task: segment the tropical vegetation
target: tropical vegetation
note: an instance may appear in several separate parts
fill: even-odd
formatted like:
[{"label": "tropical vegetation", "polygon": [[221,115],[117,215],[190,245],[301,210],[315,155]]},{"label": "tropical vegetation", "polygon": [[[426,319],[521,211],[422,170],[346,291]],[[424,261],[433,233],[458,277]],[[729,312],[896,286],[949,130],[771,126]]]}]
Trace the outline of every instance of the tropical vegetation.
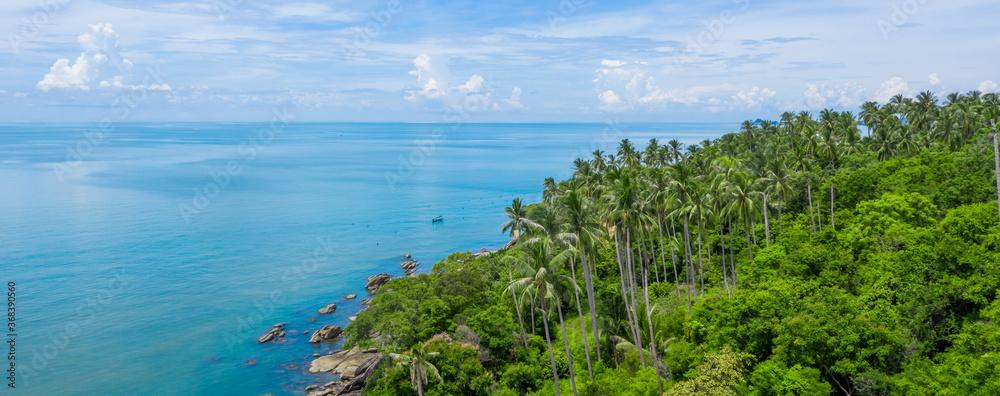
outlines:
[{"label": "tropical vegetation", "polygon": [[366,395],[891,395],[1000,395],[1000,225],[996,173],[1000,173],[992,120],[999,118],[1000,100],[996,94],[949,94],[942,101],[926,91],[913,98],[897,96],[885,104],[865,103],[858,112],[783,113],[778,121],[746,121],[738,131],[694,144],[651,139],[643,150],[625,138],[611,154],[599,150],[574,162],[570,180],[545,179],[540,202],[526,206],[519,198],[506,211],[508,221],[499,227],[515,241],[510,247],[488,254],[455,253],[435,265],[430,273],[391,280],[346,330],[348,346],[379,347],[394,364],[384,364],[369,383]]}]

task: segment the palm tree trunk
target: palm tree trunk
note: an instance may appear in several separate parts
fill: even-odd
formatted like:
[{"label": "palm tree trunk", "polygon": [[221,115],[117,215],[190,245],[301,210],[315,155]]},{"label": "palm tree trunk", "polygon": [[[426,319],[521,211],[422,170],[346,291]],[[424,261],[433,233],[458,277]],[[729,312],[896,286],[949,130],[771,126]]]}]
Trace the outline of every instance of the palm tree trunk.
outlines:
[{"label": "palm tree trunk", "polygon": [[813,206],[811,194],[811,181],[807,181],[807,193],[810,212],[810,217],[812,225],[812,229],[813,233],[816,233],[816,223],[814,217],[813,210]]},{"label": "palm tree trunk", "polygon": [[724,284],[726,288],[728,297],[731,297],[732,293],[728,281],[727,267],[725,257],[725,237],[724,233],[723,226],[720,221],[719,227],[720,235],[721,261],[723,273]]},{"label": "palm tree trunk", "polygon": [[764,221],[765,229],[766,243],[766,247],[770,247],[769,228],[768,208],[767,203],[767,196],[766,191],[763,195],[763,205]]},{"label": "palm tree trunk", "polygon": [[[525,334],[520,308],[518,303],[517,298],[515,291],[511,288],[512,295],[519,323],[521,330],[521,334]],[[513,284],[512,269],[509,265],[509,273],[510,283]],[[527,347],[526,340],[522,336],[522,341],[526,349]]]},{"label": "palm tree trunk", "polygon": [[[559,386],[559,381],[557,369],[552,348],[547,319],[543,318],[543,322],[545,330],[545,335],[549,353],[551,366],[554,378],[555,387],[556,395],[560,395]],[[545,305],[544,294],[543,292],[542,303],[542,310],[546,312]]]},{"label": "palm tree trunk", "polygon": [[643,351],[641,347],[641,334],[639,330],[639,324],[640,324],[636,309],[636,292],[637,284],[635,278],[635,270],[634,259],[631,253],[631,242],[630,229],[626,228],[626,242],[629,247],[628,251],[629,269],[629,275],[632,305],[633,309],[632,313],[635,325],[634,329],[636,344],[640,346],[639,351],[641,364],[644,369],[646,367]]},{"label": "palm tree trunk", "polygon": [[[649,257],[650,265],[654,270],[654,272],[657,283],[661,283],[660,277],[658,273],[658,266],[655,265],[655,245],[653,241],[653,236],[651,228],[648,231],[646,240],[649,242],[650,249],[650,253]],[[666,273],[664,273],[664,280],[666,277]]]},{"label": "palm tree trunk", "polygon": [[422,396],[423,394],[422,385],[422,381],[419,377],[417,380],[417,384],[418,396]]},{"label": "palm tree trunk", "polygon": [[747,225],[748,226],[747,237],[747,246],[749,254],[749,258],[751,262],[753,261],[753,257],[752,246],[750,243],[750,233],[749,229],[750,225],[749,221]]},{"label": "palm tree trunk", "polygon": [[702,249],[702,223],[703,222],[699,221],[696,231],[698,235],[699,261],[699,265],[698,272],[700,280],[701,288],[701,297],[705,297],[704,274],[703,266]]},{"label": "palm tree trunk", "polygon": [[831,210],[831,217],[830,215],[831,223],[831,229],[835,231],[835,227],[834,204],[834,200],[835,190],[832,178],[831,181],[831,185],[830,190],[831,202],[830,206]]},{"label": "palm tree trunk", "polygon": [[587,335],[583,313],[580,302],[575,269],[575,265],[573,264],[573,260],[569,260],[571,268],[573,281],[573,288],[577,310],[578,308],[579,319],[581,326],[581,331],[583,335],[583,342],[585,350],[585,354],[590,381],[593,381],[593,375],[589,352],[589,348],[587,340]]},{"label": "palm tree trunk", "polygon": [[[693,260],[691,260],[691,249],[689,237],[689,219],[687,214],[685,212],[684,219],[684,230],[685,252],[685,262],[686,282],[685,288],[688,292],[688,302],[689,314],[691,310],[691,294],[690,290],[692,281],[691,280],[693,269]],[[689,268],[688,263],[692,263]]]},{"label": "palm tree trunk", "polygon": [[[660,237],[661,253],[661,264],[663,265],[665,274],[664,277],[665,279],[667,274],[667,269],[665,266],[665,256],[663,241],[662,229],[663,225],[660,213],[657,213],[658,217],[658,221]],[[671,254],[675,277],[675,288],[677,296],[680,297],[679,289],[679,285],[677,285],[678,278],[677,273],[673,250],[671,248]],[[669,236],[669,230],[668,232],[668,238]]]},{"label": "palm tree trunk", "polygon": [[731,219],[728,219],[729,236],[730,258],[730,262],[733,276],[734,280],[734,287],[738,285],[738,276],[735,265],[735,257],[733,240],[732,232],[733,234]]},{"label": "palm tree trunk", "polygon": [[596,315],[596,303],[594,295],[594,291],[593,282],[589,275],[585,249],[581,249],[581,259],[585,275],[585,281],[587,292],[588,301],[592,322],[592,331],[595,337],[595,347],[597,354],[598,361],[602,360],[601,357],[601,353],[599,343],[599,334],[598,323]]},{"label": "palm tree trunk", "polygon": [[620,275],[620,285],[622,292],[623,302],[625,306],[627,316],[630,330],[633,334],[634,337],[636,333],[635,330],[637,325],[633,323],[632,307],[630,308],[629,303],[627,281],[628,277],[627,272],[627,268],[625,264],[622,260],[622,255],[619,246],[619,232],[616,227],[615,234],[615,239],[616,253],[618,260]]},{"label": "palm tree trunk", "polygon": [[[645,299],[646,313],[649,330],[650,340],[650,344],[653,362],[652,365],[656,374],[659,394],[663,393],[662,381],[657,368],[657,363],[658,361],[655,340],[651,318],[651,309],[649,303],[649,295],[647,277],[648,270],[643,270],[643,279]],[[639,348],[642,349],[641,343]]]},{"label": "palm tree trunk", "polygon": [[750,231],[753,239],[754,246],[758,246],[759,245],[758,241],[756,237],[755,228],[755,223],[751,217],[750,224],[750,226],[749,233]]},{"label": "palm tree trunk", "polygon": [[572,363],[572,358],[568,344],[568,340],[565,329],[565,326],[561,309],[561,302],[557,295],[556,300],[556,306],[560,321],[560,325],[562,330],[562,336],[564,344],[564,347],[567,359],[569,373],[574,396],[578,395],[575,382],[575,376]]}]

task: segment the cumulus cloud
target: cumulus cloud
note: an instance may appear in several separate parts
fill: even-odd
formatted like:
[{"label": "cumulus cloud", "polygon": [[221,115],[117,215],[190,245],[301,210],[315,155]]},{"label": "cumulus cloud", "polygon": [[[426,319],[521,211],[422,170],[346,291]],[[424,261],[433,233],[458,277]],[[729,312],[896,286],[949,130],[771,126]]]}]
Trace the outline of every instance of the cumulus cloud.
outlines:
[{"label": "cumulus cloud", "polygon": [[896,76],[882,83],[880,89],[876,91],[875,95],[873,99],[880,103],[886,103],[895,95],[900,94],[907,95],[909,92],[909,88],[907,82],[900,77]]},{"label": "cumulus cloud", "polygon": [[89,31],[79,36],[78,41],[85,51],[71,64],[68,59],[60,59],[56,61],[42,80],[37,83],[37,87],[45,91],[55,88],[89,90],[93,88],[119,88],[126,87],[131,77],[132,62],[122,57],[120,53],[119,42],[119,35],[115,32],[110,24],[89,25]]},{"label": "cumulus cloud", "polygon": [[465,112],[498,111],[509,109],[521,109],[525,106],[520,103],[521,89],[515,86],[510,97],[505,99],[496,100],[493,88],[482,76],[475,74],[468,79],[463,85],[449,86],[449,71],[446,62],[432,57],[427,54],[420,54],[413,62],[415,69],[410,71],[410,74],[416,76],[419,89],[405,91],[404,99],[417,103],[421,103],[425,101],[439,101],[448,109],[460,109]]},{"label": "cumulus cloud", "polygon": [[766,103],[772,100],[777,93],[767,88],[760,88],[755,86],[749,90],[740,90],[737,94],[732,97],[735,108],[736,107],[744,109],[759,109]]},{"label": "cumulus cloud", "polygon": [[942,82],[937,73],[932,73],[934,74],[929,75],[929,81],[931,86],[938,86],[942,85]]},{"label": "cumulus cloud", "polygon": [[626,62],[603,60],[602,65],[607,67],[596,70],[597,75],[593,81],[596,85],[597,98],[603,104],[599,107],[603,110],[616,112],[639,109],[650,109],[659,108],[671,103],[679,103],[688,104],[698,102],[697,98],[680,89],[668,90],[663,90],[654,77],[648,75],[646,66],[640,62],[625,68]]},{"label": "cumulus cloud", "polygon": [[512,92],[509,98],[503,100],[503,102],[507,104],[509,108],[514,109],[524,109],[525,106],[521,103],[520,98],[522,92],[519,87],[515,87]]},{"label": "cumulus cloud", "polygon": [[978,87],[979,92],[988,93],[994,92],[998,89],[998,84],[990,80],[986,80],[981,83]]}]

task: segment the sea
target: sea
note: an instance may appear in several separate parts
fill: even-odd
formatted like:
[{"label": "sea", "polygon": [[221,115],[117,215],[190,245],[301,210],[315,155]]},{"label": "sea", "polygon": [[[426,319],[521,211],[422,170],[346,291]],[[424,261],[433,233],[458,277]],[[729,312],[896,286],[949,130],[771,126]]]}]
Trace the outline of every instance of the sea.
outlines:
[{"label": "sea", "polygon": [[[694,143],[738,130],[736,123],[553,123],[525,124],[273,123],[182,123],[0,124],[0,283],[14,287],[14,331],[5,331],[14,341],[12,362],[16,363],[15,389],[3,394],[128,395],[304,395],[306,386],[338,379],[334,374],[314,375],[306,371],[313,356],[341,349],[343,340],[312,346],[304,333],[328,325],[346,326],[361,308],[366,277],[383,272],[402,277],[401,256],[410,253],[423,273],[452,252],[499,248],[509,240],[501,231],[505,207],[518,197],[529,203],[540,201],[544,177],[569,178],[574,158],[590,158],[594,149],[614,153],[620,140],[628,137],[642,151],[650,138]],[[287,323],[285,343],[257,344],[254,340],[277,323]],[[339,303],[334,314],[318,315],[316,311],[329,303]]]}]

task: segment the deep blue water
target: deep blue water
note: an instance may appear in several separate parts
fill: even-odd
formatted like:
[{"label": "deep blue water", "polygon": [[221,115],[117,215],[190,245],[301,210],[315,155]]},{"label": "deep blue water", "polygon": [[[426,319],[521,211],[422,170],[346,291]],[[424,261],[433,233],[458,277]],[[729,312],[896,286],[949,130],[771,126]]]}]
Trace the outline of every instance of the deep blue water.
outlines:
[{"label": "deep blue water", "polygon": [[[504,209],[515,196],[533,202],[540,200],[543,177],[568,177],[573,159],[599,148],[611,154],[621,138],[631,138],[641,151],[650,137],[693,143],[737,129],[735,124],[470,124],[460,126],[423,124],[268,124],[119,123],[102,132],[98,124],[46,124],[0,125],[0,282],[17,282],[17,345],[20,394],[134,395],[254,394],[301,395],[307,385],[336,378],[305,373],[313,354],[339,349],[340,342],[313,347],[305,336],[289,334],[287,343],[258,345],[253,340],[275,323],[288,321],[287,330],[313,331],[325,324],[345,325],[360,308],[365,277],[382,271],[401,276],[399,256],[410,252],[425,272],[448,252],[498,248],[507,241],[500,231]],[[315,311],[329,302],[340,302],[335,315],[317,316]],[[340,301],[348,292],[360,295],[355,301]],[[444,223],[431,224],[431,217],[444,216]]]}]

